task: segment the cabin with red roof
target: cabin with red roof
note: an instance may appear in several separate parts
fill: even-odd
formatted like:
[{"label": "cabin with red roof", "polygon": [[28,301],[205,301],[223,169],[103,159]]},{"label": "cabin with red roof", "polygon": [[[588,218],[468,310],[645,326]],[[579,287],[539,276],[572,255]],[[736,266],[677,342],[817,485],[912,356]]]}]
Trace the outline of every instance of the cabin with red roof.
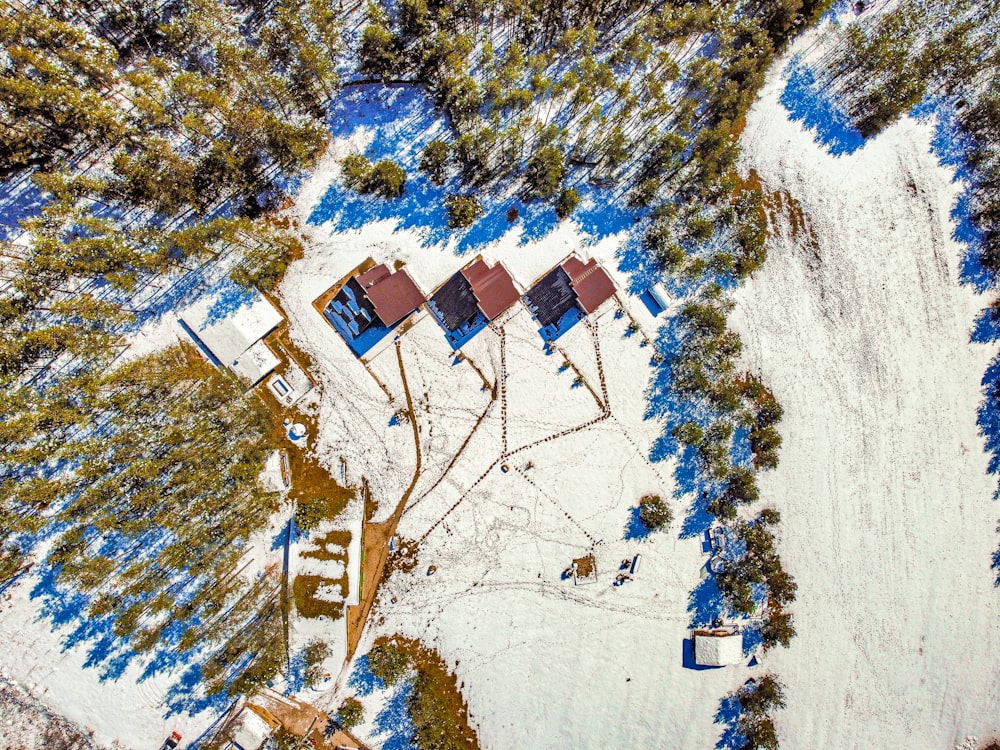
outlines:
[{"label": "cabin with red roof", "polygon": [[539,331],[545,341],[552,342],[586,316],[594,312],[615,294],[616,288],[610,276],[594,259],[584,262],[573,254],[540,279],[524,296],[525,303],[541,327]]},{"label": "cabin with red roof", "polygon": [[450,278],[433,293],[428,301],[428,308],[445,332],[445,336],[455,351],[513,305],[521,297],[513,279],[504,266],[498,262],[491,267],[482,258],[478,258]]},{"label": "cabin with red roof", "polygon": [[386,265],[379,264],[348,279],[337,294],[328,302],[323,311],[325,317],[342,336],[357,356],[361,356],[423,304],[427,299],[404,269],[390,271]]}]

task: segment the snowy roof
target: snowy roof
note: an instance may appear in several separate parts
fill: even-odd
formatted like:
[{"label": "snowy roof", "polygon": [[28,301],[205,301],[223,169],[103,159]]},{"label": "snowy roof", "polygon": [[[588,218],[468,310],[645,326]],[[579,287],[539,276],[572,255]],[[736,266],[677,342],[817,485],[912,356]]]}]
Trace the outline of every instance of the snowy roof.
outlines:
[{"label": "snowy roof", "polygon": [[258,340],[253,344],[236,359],[230,362],[225,362],[235,373],[251,384],[255,384],[277,367],[280,361],[263,340]]},{"label": "snowy roof", "polygon": [[224,298],[219,297],[202,300],[186,310],[181,316],[181,320],[218,361],[229,366],[256,342],[268,334],[284,320],[281,314],[260,292],[252,291],[234,310],[228,310]]},{"label": "snowy roof", "polygon": [[390,272],[383,263],[355,277],[371,302],[379,319],[387,326],[392,326],[426,301],[424,295],[404,270]]},{"label": "snowy roof", "polygon": [[348,591],[345,601],[345,605],[358,605],[360,601],[361,567],[361,544],[363,529],[362,513],[356,512],[348,525],[351,535],[347,550],[347,559]]},{"label": "snowy roof", "polygon": [[258,750],[271,735],[272,729],[264,719],[252,710],[244,709],[240,714],[230,736],[232,744],[242,750]]},{"label": "snowy roof", "polygon": [[744,659],[742,634],[733,632],[729,630],[716,630],[712,631],[695,631],[694,638],[694,653],[696,663],[703,666],[722,666],[740,664]]},{"label": "snowy roof", "polygon": [[282,492],[288,489],[285,483],[285,477],[282,466],[282,457],[279,450],[274,450],[269,454],[264,467],[259,476],[259,481],[266,492]]}]

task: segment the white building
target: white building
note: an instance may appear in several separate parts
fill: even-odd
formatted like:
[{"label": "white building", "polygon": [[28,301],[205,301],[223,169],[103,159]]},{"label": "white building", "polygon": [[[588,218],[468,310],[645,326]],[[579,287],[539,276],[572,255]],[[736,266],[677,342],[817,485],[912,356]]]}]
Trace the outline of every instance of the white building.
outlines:
[{"label": "white building", "polygon": [[696,664],[703,666],[710,666],[717,667],[740,664],[744,661],[742,633],[737,632],[730,628],[722,628],[710,630],[694,630],[694,656]]},{"label": "white building", "polygon": [[266,711],[256,706],[247,705],[240,711],[228,733],[230,742],[228,747],[232,750],[259,750],[270,737],[280,724],[273,717],[265,718]]},{"label": "white building", "polygon": [[255,385],[278,366],[279,360],[262,339],[284,322],[281,314],[266,298],[254,290],[249,301],[232,310],[225,310],[219,297],[202,300],[184,311],[180,319],[183,326],[202,348],[217,362],[227,367],[251,385]]}]

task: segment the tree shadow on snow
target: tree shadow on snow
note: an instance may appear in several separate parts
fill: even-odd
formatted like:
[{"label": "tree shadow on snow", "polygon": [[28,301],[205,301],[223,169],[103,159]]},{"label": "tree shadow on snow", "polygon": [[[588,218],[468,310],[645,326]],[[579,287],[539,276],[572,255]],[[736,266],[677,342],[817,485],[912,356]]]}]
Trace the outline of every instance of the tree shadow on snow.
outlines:
[{"label": "tree shadow on snow", "polygon": [[[398,162],[408,174],[403,197],[390,200],[361,194],[345,186],[339,178],[332,182],[308,219],[314,225],[329,223],[334,231],[356,230],[373,221],[392,220],[399,229],[417,230],[426,247],[455,240],[458,254],[463,255],[496,241],[512,230],[519,233],[521,245],[544,238],[559,225],[552,201],[522,200],[520,180],[506,178],[475,191],[483,204],[483,213],[469,228],[458,230],[449,228],[444,204],[447,195],[470,192],[454,174],[441,186],[435,185],[419,170],[420,154],[429,142],[450,137],[446,121],[435,112],[433,102],[423,89],[415,86],[391,87],[375,84],[355,87],[334,105],[330,114],[330,129],[333,137],[349,137],[364,130],[374,136],[362,153],[373,162],[385,158]],[[623,208],[623,201],[612,199],[612,191],[581,183],[578,187],[582,203],[572,218],[593,242],[631,227],[636,222],[634,213]],[[516,220],[508,221],[508,212],[516,212]]]},{"label": "tree shadow on snow", "polygon": [[650,536],[650,532],[641,519],[641,509],[638,507],[629,508],[629,515],[628,522],[625,529],[624,539],[628,541],[634,541],[646,539]]},{"label": "tree shadow on snow", "polygon": [[786,83],[779,100],[793,121],[801,122],[803,126],[814,131],[816,142],[823,146],[833,155],[853,154],[865,144],[864,139],[854,126],[848,115],[831,95],[826,82],[818,81],[812,69],[802,60],[801,56],[796,55],[789,62],[785,72]]},{"label": "tree shadow on snow", "polygon": [[380,747],[384,750],[416,750],[411,741],[414,734],[414,727],[407,710],[407,703],[414,687],[411,681],[405,681],[396,691],[386,703],[374,719],[376,733],[380,738]]},{"label": "tree shadow on snow", "polygon": [[740,750],[746,742],[746,738],[738,729],[739,722],[743,711],[739,701],[735,694],[731,694],[724,697],[720,702],[720,706],[714,718],[715,723],[723,725],[722,733],[715,746],[716,750]]}]

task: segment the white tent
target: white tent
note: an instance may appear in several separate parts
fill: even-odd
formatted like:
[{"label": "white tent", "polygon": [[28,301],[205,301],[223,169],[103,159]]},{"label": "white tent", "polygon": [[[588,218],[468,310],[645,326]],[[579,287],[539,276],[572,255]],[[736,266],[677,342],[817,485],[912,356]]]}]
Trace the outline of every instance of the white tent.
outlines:
[{"label": "white tent", "polygon": [[695,631],[694,638],[694,650],[695,662],[702,666],[723,666],[741,664],[744,660],[742,634],[728,629],[707,631]]}]

